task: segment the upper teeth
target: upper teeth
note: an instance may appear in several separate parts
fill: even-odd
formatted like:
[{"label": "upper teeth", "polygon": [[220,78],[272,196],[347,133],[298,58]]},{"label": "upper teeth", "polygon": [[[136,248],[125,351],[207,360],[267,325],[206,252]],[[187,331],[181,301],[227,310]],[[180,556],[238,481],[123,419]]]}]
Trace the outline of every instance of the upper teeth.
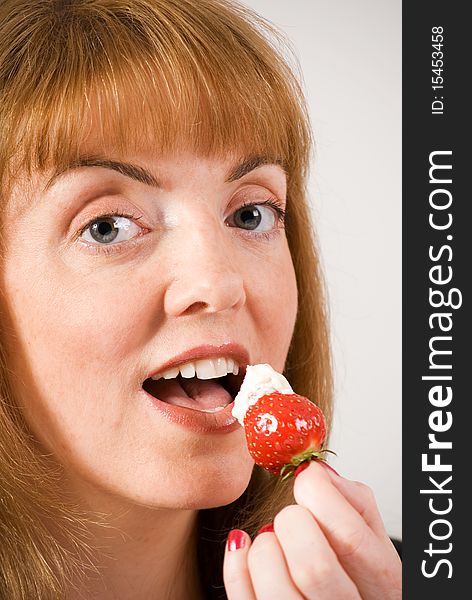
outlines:
[{"label": "upper teeth", "polygon": [[237,375],[239,371],[239,365],[231,358],[220,357],[212,359],[202,359],[188,362],[177,367],[172,368],[152,376],[153,381],[161,378],[168,379],[176,378],[180,373],[182,377],[189,378],[196,377],[200,379],[209,379],[222,377],[229,373]]}]

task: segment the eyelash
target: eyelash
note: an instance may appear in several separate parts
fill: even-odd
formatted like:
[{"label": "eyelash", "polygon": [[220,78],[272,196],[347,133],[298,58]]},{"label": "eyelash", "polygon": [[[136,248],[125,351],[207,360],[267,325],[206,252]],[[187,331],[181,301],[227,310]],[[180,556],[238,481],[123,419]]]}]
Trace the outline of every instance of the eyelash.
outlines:
[{"label": "eyelash", "polygon": [[[269,206],[273,208],[276,214],[278,224],[284,227],[286,215],[286,212],[278,199],[274,197],[261,202],[248,202],[239,206],[237,210],[241,210],[247,207],[256,206]],[[76,232],[74,239],[80,237],[96,220],[117,217],[123,217],[134,221],[138,221],[143,218],[142,215],[132,214],[128,214],[122,211],[116,210],[104,214],[100,214],[94,217]],[[122,243],[107,245],[99,245],[84,243],[91,252],[95,254],[103,254],[107,255],[119,251]],[[277,234],[278,226],[271,231],[267,232],[259,232],[246,230],[251,237],[262,240],[270,240],[273,236]],[[136,238],[141,237],[140,234],[133,239],[126,242],[128,248],[137,242]]]},{"label": "eyelash", "polygon": [[[104,214],[98,214],[91,219],[75,233],[74,240],[80,237],[91,225],[93,223],[99,219],[105,219],[115,217],[123,217],[135,221],[141,220],[144,216],[136,214],[131,214],[118,210],[114,210]],[[89,251],[94,254],[103,254],[108,255],[119,251],[121,243],[110,245],[98,245],[82,242],[82,245],[86,246]],[[128,247],[136,243],[136,238],[141,237],[142,233],[127,242]]]},{"label": "eyelash", "polygon": [[[276,214],[278,224],[284,227],[286,216],[286,212],[278,199],[274,197],[261,202],[248,202],[239,206],[237,210],[241,210],[247,207],[256,206],[269,206],[273,208]],[[241,231],[246,232],[252,237],[261,240],[269,240],[278,233],[278,227],[276,227],[272,230],[267,232],[259,232],[241,229]]]}]

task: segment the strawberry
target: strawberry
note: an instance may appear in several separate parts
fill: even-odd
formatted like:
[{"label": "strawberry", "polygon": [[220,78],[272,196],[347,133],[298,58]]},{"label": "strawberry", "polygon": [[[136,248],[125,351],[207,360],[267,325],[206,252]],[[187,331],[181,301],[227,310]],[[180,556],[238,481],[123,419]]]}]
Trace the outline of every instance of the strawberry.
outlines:
[{"label": "strawberry", "polygon": [[323,446],[326,436],[326,424],[324,414],[318,406],[306,398],[297,394],[283,394],[279,392],[273,392],[259,398],[255,404],[249,406],[244,417],[244,425],[249,452],[259,466],[277,475],[281,475],[285,479],[291,476],[301,463],[316,459],[322,459],[327,450]]}]

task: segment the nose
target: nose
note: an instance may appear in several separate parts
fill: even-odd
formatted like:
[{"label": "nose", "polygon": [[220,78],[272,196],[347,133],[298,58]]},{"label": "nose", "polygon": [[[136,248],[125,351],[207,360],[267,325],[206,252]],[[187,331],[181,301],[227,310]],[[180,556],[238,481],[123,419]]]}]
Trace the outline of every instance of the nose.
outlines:
[{"label": "nose", "polygon": [[209,313],[217,313],[240,308],[246,302],[245,284],[242,271],[239,267],[237,258],[225,231],[216,231],[211,227],[194,227],[191,232],[186,231],[184,235],[180,236],[171,261],[172,267],[172,277],[167,287],[164,298],[164,309],[167,315],[172,316],[190,315],[198,312]]}]

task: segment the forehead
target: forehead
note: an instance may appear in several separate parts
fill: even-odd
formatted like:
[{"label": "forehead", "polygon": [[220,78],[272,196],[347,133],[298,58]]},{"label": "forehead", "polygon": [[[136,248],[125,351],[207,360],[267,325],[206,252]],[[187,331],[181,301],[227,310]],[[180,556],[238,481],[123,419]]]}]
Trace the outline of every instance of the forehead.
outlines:
[{"label": "forehead", "polygon": [[[288,162],[285,158],[280,136],[272,132],[272,140],[264,135],[264,130],[258,118],[253,116],[251,122],[246,122],[245,127],[235,128],[232,118],[226,123],[227,127],[213,123],[209,116],[202,113],[199,123],[193,123],[187,109],[180,107],[163,123],[163,107],[161,102],[155,102],[159,109],[149,106],[144,109],[138,93],[122,91],[122,100],[118,111],[116,105],[106,106],[97,91],[94,101],[87,100],[86,106],[80,103],[75,107],[73,119],[64,119],[59,112],[49,117],[48,128],[39,121],[37,126],[29,131],[30,137],[24,136],[17,154],[10,162],[10,180],[13,185],[30,180],[37,182],[42,176],[52,180],[66,171],[83,166],[109,166],[119,171],[118,164],[123,157],[138,156],[173,156],[188,154],[221,161],[232,161],[235,169],[240,170],[229,174],[229,178],[239,178],[244,172],[265,164],[279,164],[286,170]],[[240,120],[235,113],[234,121]]]}]

